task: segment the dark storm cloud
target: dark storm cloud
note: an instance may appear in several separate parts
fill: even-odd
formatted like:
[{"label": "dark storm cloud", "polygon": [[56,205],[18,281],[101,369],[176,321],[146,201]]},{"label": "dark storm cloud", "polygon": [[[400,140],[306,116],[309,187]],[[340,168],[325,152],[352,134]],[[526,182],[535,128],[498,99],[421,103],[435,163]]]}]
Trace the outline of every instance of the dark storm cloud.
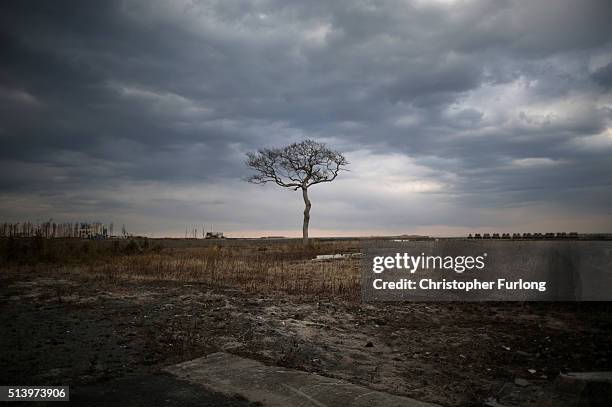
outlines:
[{"label": "dark storm cloud", "polygon": [[[4,2],[0,16],[0,140],[0,189],[14,202],[39,199],[51,213],[59,205],[89,214],[97,207],[108,213],[152,201],[149,191],[199,186],[206,191],[199,203],[223,202],[215,216],[224,219],[237,210],[215,185],[244,177],[243,152],[311,137],[326,140],[350,153],[364,151],[373,156],[400,154],[423,171],[414,188],[440,202],[448,202],[456,225],[477,225],[470,208],[490,209],[522,206],[530,202],[559,204],[576,214],[584,212],[608,216],[612,201],[612,130],[611,62],[612,49],[612,7],[608,1],[476,1],[293,2],[269,1],[99,2]],[[181,195],[158,199],[185,213],[197,213],[201,208]],[[116,192],[127,185],[144,185],[140,199]],[[352,205],[355,214],[379,204],[359,197],[362,207]],[[254,230],[260,219],[244,219],[244,226],[232,225],[235,229]],[[140,211],[159,214],[160,206],[141,206]],[[12,217],[20,211],[6,205],[0,209]],[[391,215],[380,225],[394,224]],[[86,196],[99,196],[85,205]]]},{"label": "dark storm cloud", "polygon": [[599,84],[607,90],[609,90],[612,86],[612,63],[610,63],[596,70],[592,75],[593,80]]}]

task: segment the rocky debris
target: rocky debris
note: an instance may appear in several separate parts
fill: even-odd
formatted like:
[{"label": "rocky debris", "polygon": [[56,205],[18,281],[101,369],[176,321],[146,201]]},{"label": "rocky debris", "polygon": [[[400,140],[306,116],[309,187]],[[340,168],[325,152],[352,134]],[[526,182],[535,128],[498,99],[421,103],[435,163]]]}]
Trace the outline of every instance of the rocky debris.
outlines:
[{"label": "rocky debris", "polygon": [[514,384],[521,387],[526,387],[530,385],[530,383],[528,380],[520,378],[516,378],[514,381]]},{"label": "rocky debris", "polygon": [[484,406],[487,407],[509,407],[508,405],[502,404],[495,399],[493,398],[489,398],[484,401]]}]

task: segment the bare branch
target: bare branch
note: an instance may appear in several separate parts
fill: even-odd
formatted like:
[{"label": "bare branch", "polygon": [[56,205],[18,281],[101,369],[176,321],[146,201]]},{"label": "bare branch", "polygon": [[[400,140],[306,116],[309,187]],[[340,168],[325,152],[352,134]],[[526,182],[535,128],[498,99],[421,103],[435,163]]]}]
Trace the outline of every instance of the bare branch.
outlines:
[{"label": "bare branch", "polygon": [[339,173],[349,164],[345,157],[340,153],[327,148],[325,144],[310,139],[281,148],[262,149],[255,153],[247,153],[246,165],[257,172],[245,180],[257,184],[264,184],[268,182],[273,182],[280,186],[295,189],[306,189],[312,185],[335,180]]}]

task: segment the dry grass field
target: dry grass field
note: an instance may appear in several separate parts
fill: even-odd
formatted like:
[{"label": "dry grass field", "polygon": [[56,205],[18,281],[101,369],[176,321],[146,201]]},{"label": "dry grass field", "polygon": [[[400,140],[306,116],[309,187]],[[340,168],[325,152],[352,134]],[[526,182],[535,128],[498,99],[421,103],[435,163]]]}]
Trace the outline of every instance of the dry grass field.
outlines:
[{"label": "dry grass field", "polygon": [[331,243],[321,245],[316,249],[306,251],[298,245],[280,245],[271,249],[264,247],[253,248],[249,247],[219,246],[175,249],[155,253],[118,257],[109,262],[97,262],[82,268],[74,268],[74,272],[82,272],[104,278],[207,283],[215,286],[235,288],[254,293],[267,293],[280,292],[292,295],[319,296],[331,296],[352,300],[358,299],[360,278],[359,260],[321,261],[315,262],[311,259],[317,254],[345,250],[351,246],[346,244]]},{"label": "dry grass field", "polygon": [[311,261],[318,254],[355,253],[360,249],[358,240],[316,241],[306,250],[299,241],[281,240],[270,243],[258,240],[220,240],[216,241],[188,240],[164,240],[136,239],[128,241],[83,241],[68,239],[56,241],[50,240],[23,239],[18,242],[5,240],[1,246],[3,263],[7,267],[31,267],[38,271],[56,269],[71,273],[82,274],[107,280],[168,281],[206,283],[221,287],[230,287],[252,292],[263,293],[278,292],[294,295],[317,296],[331,296],[348,300],[358,300],[360,279],[359,263],[357,259],[329,261]]},{"label": "dry grass field", "polygon": [[[541,405],[543,400],[570,400],[571,396],[558,394],[554,382],[561,372],[612,369],[612,326],[609,303],[361,303],[359,260],[311,261],[318,254],[357,253],[361,243],[356,240],[316,240],[311,248],[305,251],[297,240],[228,240],[224,241],[164,240],[103,241],[8,239],[0,241],[0,346],[11,351],[0,354],[1,384],[69,384],[75,387],[132,375],[156,373],[165,366],[223,350],[274,365],[280,365],[348,380],[371,388],[450,406],[479,405],[490,396],[507,405]],[[516,378],[529,381],[527,386],[515,385]]]}]

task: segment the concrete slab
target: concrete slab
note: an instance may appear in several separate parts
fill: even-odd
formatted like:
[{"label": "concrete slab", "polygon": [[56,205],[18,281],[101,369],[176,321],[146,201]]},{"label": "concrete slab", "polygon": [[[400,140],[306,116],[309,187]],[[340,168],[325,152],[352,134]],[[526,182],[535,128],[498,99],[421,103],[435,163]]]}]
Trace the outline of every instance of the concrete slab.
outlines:
[{"label": "concrete slab", "polygon": [[612,384],[612,371],[600,371],[596,372],[572,372],[565,374],[560,375],[563,379],[587,382],[596,382]]},{"label": "concrete slab", "polygon": [[202,385],[213,391],[232,396],[238,395],[250,401],[269,407],[320,407],[341,406],[364,407],[393,407],[397,406],[418,407],[432,407],[437,405],[373,390],[344,381],[318,375],[280,367],[267,366],[257,361],[225,353],[215,353],[207,356],[166,368],[165,370],[181,379]]},{"label": "concrete slab", "polygon": [[599,372],[573,372],[565,374],[561,374],[555,381],[556,386],[560,391],[577,396],[580,406],[612,406],[612,372],[606,371]]},{"label": "concrete slab", "polygon": [[[227,407],[253,407],[252,403],[247,400],[218,393],[168,374],[159,374],[128,377],[81,386],[70,386],[70,401],[68,405],[94,407],[118,406],[127,407],[200,407],[204,406]],[[63,403],[49,402],[19,402],[18,406],[31,405],[36,407],[65,405]]]},{"label": "concrete slab", "polygon": [[312,261],[318,261],[337,260],[355,258],[361,258],[363,257],[363,253],[345,253],[343,254],[319,255],[316,256],[316,258],[312,259]]}]

